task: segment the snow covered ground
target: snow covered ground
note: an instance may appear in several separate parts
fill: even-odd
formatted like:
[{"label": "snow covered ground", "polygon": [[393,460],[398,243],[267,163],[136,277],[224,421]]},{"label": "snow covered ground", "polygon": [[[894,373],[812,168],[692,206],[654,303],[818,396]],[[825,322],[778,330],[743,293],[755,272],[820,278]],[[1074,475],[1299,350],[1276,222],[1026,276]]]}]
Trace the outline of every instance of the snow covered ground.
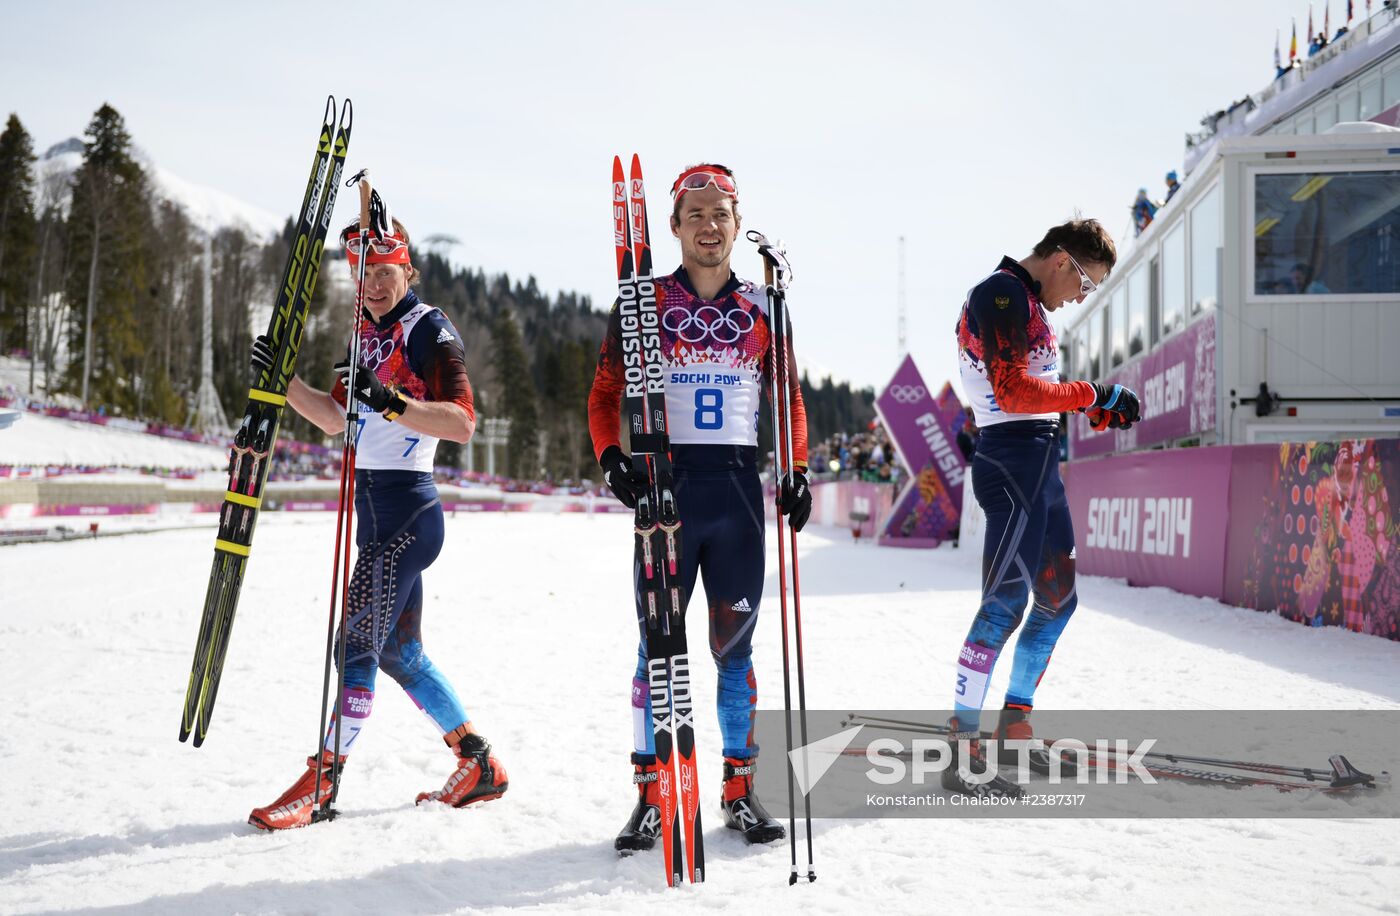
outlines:
[{"label": "snow covered ground", "polygon": [[[344,912],[421,914],[504,909],[683,912],[1071,912],[1400,912],[1400,827],[1384,820],[887,820],[817,822],[817,884],[787,887],[789,847],[749,848],[720,826],[713,666],[699,658],[695,695],[709,870],[706,884],[667,892],[655,854],[619,860],[610,845],[632,804],[628,694],[636,650],[628,575],[629,517],[501,513],[449,519],[445,552],[426,578],[425,644],[510,772],[511,789],[503,799],[466,811],[414,808],[415,793],[440,785],[453,763],[431,726],[385,677],[370,728],[349,761],[337,821],[283,834],[261,835],[244,823],[249,810],[276,797],[299,773],[316,736],[333,526],[329,515],[270,515],[262,519],[210,737],[201,750],[176,742],[177,725],[211,550],[209,530],[0,548],[0,667],[9,691],[0,715],[0,913],[79,909],[108,913]],[[1213,602],[1087,577],[1080,606],[1037,698],[1043,708],[1400,708],[1400,644],[1330,628],[1319,631]],[[831,531],[802,536],[809,704],[814,708],[913,708],[943,705],[977,593],[976,556],[968,552],[881,550]],[[781,705],[777,602],[769,600],[754,646],[763,707]],[[1000,696],[1009,665],[1001,665],[990,695]]]},{"label": "snow covered ground", "polygon": [[50,417],[23,410],[14,424],[0,432],[0,465],[27,466],[67,465],[81,466],[99,460],[102,466],[207,469],[227,468],[228,447],[167,438],[116,427]]}]

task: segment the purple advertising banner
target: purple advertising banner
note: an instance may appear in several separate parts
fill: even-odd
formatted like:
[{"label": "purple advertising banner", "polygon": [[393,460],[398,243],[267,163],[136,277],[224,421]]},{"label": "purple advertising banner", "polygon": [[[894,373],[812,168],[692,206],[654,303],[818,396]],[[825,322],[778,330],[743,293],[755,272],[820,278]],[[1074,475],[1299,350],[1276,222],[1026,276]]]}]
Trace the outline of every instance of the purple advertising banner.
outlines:
[{"label": "purple advertising banner", "polygon": [[1134,453],[1086,464],[1072,463],[1061,466],[1076,536],[1078,569],[1083,573],[1127,579],[1130,584],[1166,586],[1193,595],[1219,597],[1222,593],[1229,514],[1232,450],[1228,448],[1202,448]]},{"label": "purple advertising banner", "polygon": [[1216,330],[1213,315],[1196,322],[1137,362],[1108,374],[1099,381],[1126,385],[1140,395],[1142,420],[1129,430],[1093,432],[1084,413],[1071,413],[1069,422],[1070,456],[1076,459],[1135,449],[1189,437],[1215,428],[1216,390],[1215,346]]},{"label": "purple advertising banner", "polygon": [[1314,627],[1335,626],[1400,641],[1400,521],[1392,494],[1400,498],[1400,439],[1209,447],[1135,453],[1061,465],[1076,534],[1078,567],[1084,573],[1126,578],[1133,585],[1159,585],[1267,612]]},{"label": "purple advertising banner", "polygon": [[1235,470],[1230,499],[1233,522],[1223,597],[1228,603],[1277,612],[1282,616],[1311,626],[1341,626],[1354,631],[1400,640],[1400,517],[1395,508],[1400,492],[1400,440],[1388,439],[1255,445],[1235,447]]},{"label": "purple advertising banner", "polygon": [[955,443],[962,409],[949,384],[936,397],[925,383],[912,357],[907,355],[875,402],[876,410],[904,466],[912,475],[881,532],[880,543],[907,546],[932,546],[951,538],[957,527],[962,499],[964,458]]},{"label": "purple advertising banner", "polygon": [[36,506],[32,514],[36,516],[99,516],[156,514],[160,506],[153,504],[47,505]]}]

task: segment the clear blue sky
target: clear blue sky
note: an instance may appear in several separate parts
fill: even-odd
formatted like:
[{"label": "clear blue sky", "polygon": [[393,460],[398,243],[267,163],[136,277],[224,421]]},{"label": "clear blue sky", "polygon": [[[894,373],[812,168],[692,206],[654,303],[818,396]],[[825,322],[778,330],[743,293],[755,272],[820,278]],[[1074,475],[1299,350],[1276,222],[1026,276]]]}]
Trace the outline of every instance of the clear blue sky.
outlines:
[{"label": "clear blue sky", "polygon": [[[658,270],[678,263],[678,251],[665,228],[669,183],[685,164],[710,159],[736,168],[744,225],[787,241],[795,274],[790,301],[801,356],[859,384],[883,384],[896,366],[896,237],[907,237],[910,348],[932,384],[957,375],[952,327],[964,293],[1006,253],[1021,257],[1048,226],[1079,212],[1102,219],[1117,238],[1128,228],[1128,205],[1139,185],[1161,197],[1164,172],[1180,165],[1184,136],[1203,116],[1270,82],[1275,30],[1282,30],[1285,56],[1291,16],[1305,29],[1307,6],[1298,0],[947,3],[823,2],[359,3],[125,4],[48,0],[7,4],[7,50],[0,58],[0,113],[17,112],[40,148],[79,133],[104,100],[122,112],[135,139],[162,168],[282,214],[297,206],[325,95],[352,96],[357,108],[350,167],[371,166],[379,188],[417,237],[446,232],[463,240],[454,257],[492,272],[535,275],[544,289],[578,289],[603,308],[615,288],[608,207],[611,155],[638,151],[649,174]],[[741,276],[760,273],[752,246],[742,243],[734,263]],[[1333,30],[1345,16],[1345,0],[1332,0]]]}]

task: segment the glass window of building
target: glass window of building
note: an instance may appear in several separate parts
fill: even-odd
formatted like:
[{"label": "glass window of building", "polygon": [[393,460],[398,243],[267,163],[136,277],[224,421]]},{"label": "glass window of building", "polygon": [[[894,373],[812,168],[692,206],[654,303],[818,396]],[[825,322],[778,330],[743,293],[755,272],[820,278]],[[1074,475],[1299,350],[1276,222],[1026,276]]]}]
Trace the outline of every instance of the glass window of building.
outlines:
[{"label": "glass window of building", "polygon": [[1341,97],[1338,103],[1338,120],[1342,122],[1354,121],[1358,120],[1358,94],[1355,92],[1345,94]]},{"label": "glass window of building", "polygon": [[1381,102],[1381,82],[1378,78],[1363,85],[1360,91],[1359,120],[1370,120],[1382,111]]},{"label": "glass window of building", "polygon": [[1313,118],[1311,112],[1309,113],[1296,119],[1294,123],[1294,133],[1300,135],[1313,134]]},{"label": "glass window of building", "polygon": [[1383,83],[1383,91],[1382,110],[1386,110],[1395,105],[1400,103],[1400,68],[1396,68],[1385,75]]},{"label": "glass window of building", "polygon": [[1193,208],[1190,215],[1191,287],[1192,315],[1215,307],[1218,295],[1221,236],[1221,221],[1220,188],[1217,183]]},{"label": "glass window of building", "polygon": [[1338,122],[1338,108],[1336,103],[1329,100],[1317,106],[1315,113],[1315,133],[1323,133]]},{"label": "glass window of building", "polygon": [[1146,350],[1149,318],[1150,272],[1148,263],[1138,265],[1129,276],[1126,284],[1127,296],[1127,356],[1133,356]]},{"label": "glass window of building", "polygon": [[1127,339],[1127,311],[1126,290],[1122,284],[1113,293],[1109,309],[1110,352],[1109,367],[1117,367],[1123,363],[1126,357]]},{"label": "glass window of building", "polygon": [[1262,174],[1255,177],[1255,293],[1259,295],[1400,293],[1400,171]]},{"label": "glass window of building", "polygon": [[1087,379],[1094,380],[1101,378],[1103,369],[1102,359],[1103,351],[1103,324],[1106,313],[1106,309],[1099,309],[1089,320],[1086,325],[1087,337],[1087,358],[1080,368]]},{"label": "glass window of building", "polygon": [[1160,261],[1162,298],[1160,336],[1165,336],[1181,329],[1185,322],[1186,286],[1185,229],[1184,222],[1179,222],[1163,240]]}]

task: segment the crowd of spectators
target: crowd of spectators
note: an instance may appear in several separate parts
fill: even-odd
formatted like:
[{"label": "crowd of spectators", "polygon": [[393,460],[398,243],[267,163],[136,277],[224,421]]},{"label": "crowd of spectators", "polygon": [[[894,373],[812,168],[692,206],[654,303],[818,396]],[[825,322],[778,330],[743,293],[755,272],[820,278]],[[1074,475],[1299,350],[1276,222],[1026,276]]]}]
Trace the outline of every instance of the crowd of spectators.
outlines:
[{"label": "crowd of spectators", "polygon": [[866,431],[855,433],[837,433],[809,447],[809,465],[814,480],[862,480],[885,483],[896,483],[904,473],[897,463],[897,456],[889,437],[882,425],[876,422]]}]

